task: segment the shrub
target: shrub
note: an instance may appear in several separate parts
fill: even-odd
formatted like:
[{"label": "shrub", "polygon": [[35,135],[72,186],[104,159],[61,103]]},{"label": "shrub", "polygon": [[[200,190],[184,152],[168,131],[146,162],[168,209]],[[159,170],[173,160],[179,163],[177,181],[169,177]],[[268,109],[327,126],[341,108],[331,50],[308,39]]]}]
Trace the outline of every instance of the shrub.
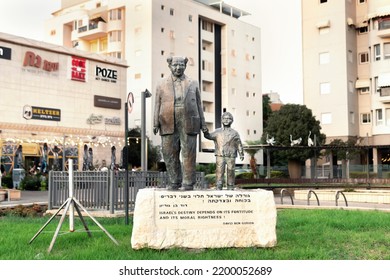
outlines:
[{"label": "shrub", "polygon": [[40,190],[41,184],[41,182],[39,176],[32,175],[28,175],[23,178],[23,179],[20,183],[20,184],[19,188],[22,190],[34,190],[32,191]]},{"label": "shrub", "polygon": [[13,188],[13,183],[12,176],[11,174],[7,174],[7,175],[1,178],[1,182],[2,186],[6,187],[7,188]]},{"label": "shrub", "polygon": [[[364,172],[357,171],[353,172],[350,172],[350,178],[354,178],[361,179],[367,178],[367,172]],[[377,173],[371,172],[369,174],[370,179],[371,178],[377,178]]]},{"label": "shrub", "polygon": [[250,179],[254,178],[254,176],[252,172],[245,172],[238,174],[234,177],[237,179]]},{"label": "shrub", "polygon": [[283,171],[273,171],[275,170],[271,171],[271,178],[287,178],[289,177],[287,173],[286,175]]},{"label": "shrub", "polygon": [[207,174],[206,176],[205,174],[205,179],[208,184],[211,185],[215,184],[216,182],[216,175],[214,174]]}]

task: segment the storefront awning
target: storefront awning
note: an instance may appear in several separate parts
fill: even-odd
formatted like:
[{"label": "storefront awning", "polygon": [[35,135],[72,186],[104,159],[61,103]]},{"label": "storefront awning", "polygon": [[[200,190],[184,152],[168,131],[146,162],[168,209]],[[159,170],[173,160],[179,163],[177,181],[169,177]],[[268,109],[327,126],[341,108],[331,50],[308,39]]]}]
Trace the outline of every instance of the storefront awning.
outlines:
[{"label": "storefront awning", "polygon": [[370,80],[368,79],[358,79],[355,84],[355,88],[357,89],[362,88],[369,88],[370,86]]},{"label": "storefront awning", "polygon": [[378,76],[378,87],[390,87],[390,73],[383,73]]},{"label": "storefront awning", "polygon": [[317,22],[316,26],[318,29],[323,28],[330,27],[330,20],[322,20],[324,21]]}]

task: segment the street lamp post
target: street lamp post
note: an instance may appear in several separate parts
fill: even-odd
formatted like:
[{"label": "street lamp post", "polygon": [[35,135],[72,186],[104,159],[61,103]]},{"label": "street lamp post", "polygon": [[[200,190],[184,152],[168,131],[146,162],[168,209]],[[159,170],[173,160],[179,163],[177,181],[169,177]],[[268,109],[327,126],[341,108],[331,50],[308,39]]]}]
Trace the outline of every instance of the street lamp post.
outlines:
[{"label": "street lamp post", "polygon": [[148,98],[152,96],[152,94],[147,90],[149,89],[145,89],[145,91],[141,92],[141,143],[141,167],[142,171],[147,171],[147,145],[146,140],[147,142],[146,135],[146,98]]},{"label": "street lamp post", "polygon": [[65,139],[69,137],[66,135],[63,136],[63,140],[62,155],[63,153],[62,160],[62,171],[65,171],[66,157],[65,148],[66,144]]}]

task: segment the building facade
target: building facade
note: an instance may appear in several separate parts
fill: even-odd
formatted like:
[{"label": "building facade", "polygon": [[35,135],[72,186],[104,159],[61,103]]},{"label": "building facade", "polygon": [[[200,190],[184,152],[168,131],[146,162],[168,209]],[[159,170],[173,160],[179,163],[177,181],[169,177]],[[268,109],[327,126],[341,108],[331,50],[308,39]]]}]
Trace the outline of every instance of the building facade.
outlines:
[{"label": "building facade", "polygon": [[388,148],[390,142],[390,2],[385,0],[302,0],[303,64],[304,98],[304,104],[312,110],[317,119],[321,122],[322,130],[327,136],[327,143],[339,138],[345,141],[349,139],[356,139],[358,145],[369,146],[368,153],[360,162],[373,165],[375,171],[383,164],[388,164],[390,152]]},{"label": "building facade", "polygon": [[[220,118],[224,111],[230,111],[234,116],[233,127],[239,132],[243,141],[260,139],[262,132],[262,109],[260,47],[260,29],[238,19],[247,13],[223,2],[186,0],[181,1],[169,0],[92,0],[86,1],[78,0],[62,0],[61,9],[53,13],[53,17],[46,22],[46,41],[53,43],[92,52],[125,59],[129,62],[127,91],[134,94],[134,107],[129,120],[129,128],[139,127],[141,123],[141,93],[147,89],[152,93],[152,97],[146,100],[146,136],[150,138],[155,146],[160,144],[160,137],[152,133],[152,120],[154,101],[154,91],[159,81],[170,74],[166,58],[175,55],[186,56],[189,60],[185,74],[199,81],[206,122],[210,131],[221,126]],[[197,162],[206,163],[215,161],[213,153],[214,144],[200,135]],[[250,163],[247,155],[244,162]],[[259,154],[259,164],[261,159]]]},{"label": "building facade", "polygon": [[0,33],[0,86],[1,90],[0,105],[0,132],[1,160],[8,172],[18,165],[16,156],[18,147],[22,146],[22,167],[27,171],[37,162],[41,163],[43,158],[47,160],[48,169],[66,169],[67,159],[72,158],[76,170],[81,170],[85,166],[84,153],[84,147],[89,151],[93,166],[87,168],[98,168],[106,164],[108,168],[111,163],[111,149],[115,146],[117,150],[116,156],[118,164],[120,156],[119,152],[124,144],[124,127],[123,104],[126,99],[126,89],[127,65],[125,61],[113,58],[15,36],[8,34]]}]

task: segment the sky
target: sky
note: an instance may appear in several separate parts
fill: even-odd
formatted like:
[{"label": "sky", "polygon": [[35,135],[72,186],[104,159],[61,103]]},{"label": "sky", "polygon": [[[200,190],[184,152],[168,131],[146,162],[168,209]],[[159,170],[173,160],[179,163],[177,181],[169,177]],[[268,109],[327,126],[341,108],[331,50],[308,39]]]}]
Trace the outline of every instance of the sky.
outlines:
[{"label": "sky", "polygon": [[[302,68],[301,43],[300,0],[225,0],[225,2],[252,14],[241,19],[261,28],[261,52],[262,90],[263,93],[275,92],[279,94],[283,103],[290,103],[303,104]],[[2,32],[24,37],[39,40],[44,40],[44,22],[51,17],[51,13],[59,9],[61,0],[10,0],[8,1],[2,1],[0,12],[0,32]]]}]

